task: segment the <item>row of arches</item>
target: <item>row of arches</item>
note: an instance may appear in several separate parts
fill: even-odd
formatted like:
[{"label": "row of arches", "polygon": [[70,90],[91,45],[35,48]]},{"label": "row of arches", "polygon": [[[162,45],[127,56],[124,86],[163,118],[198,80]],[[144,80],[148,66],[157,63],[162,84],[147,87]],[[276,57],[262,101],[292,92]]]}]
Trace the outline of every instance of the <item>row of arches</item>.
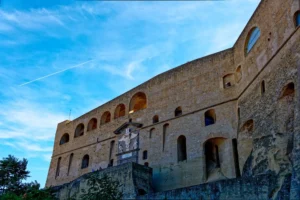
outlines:
[{"label": "row of arches", "polygon": [[[216,120],[216,116],[215,111],[214,109],[210,109],[204,113],[205,121],[205,126],[209,126],[210,125],[215,124]],[[84,124],[81,123],[76,127],[74,136],[75,138],[78,137],[82,136],[84,133]],[[93,119],[92,118],[88,124],[88,128],[87,131],[89,131],[95,129],[97,126],[97,120],[98,119],[94,118]],[[61,138],[59,144],[61,145],[69,142],[70,138],[69,134],[67,133],[65,133]],[[175,117],[181,116],[182,115],[182,111],[181,107],[177,107],[174,112]],[[156,114],[153,118],[153,124],[159,122],[159,116],[157,115]],[[151,136],[151,129],[150,131],[150,138]]]},{"label": "row of arches", "polygon": [[[139,110],[144,109],[147,107],[147,99],[145,93],[141,92],[139,92],[132,96],[129,107],[129,112],[130,114]],[[126,112],[126,108],[124,104],[119,104],[116,108],[114,114],[114,119],[116,119],[125,116]],[[111,113],[109,111],[105,111],[102,115],[100,119],[100,125],[103,125],[108,123],[111,121],[112,117]],[[84,135],[84,131],[85,127],[83,123],[79,123],[81,124],[78,124],[75,130],[74,137],[76,138],[81,136]],[[97,125],[98,121],[97,118],[92,118],[88,123],[87,128],[87,132],[90,131],[97,129]]]},{"label": "row of arches", "polygon": [[[87,154],[83,156],[81,163],[81,169],[84,169],[88,167],[90,162],[89,155]],[[57,163],[55,178],[58,178],[56,177],[60,176],[61,163],[61,159],[63,158],[59,157]],[[67,174],[68,175],[69,175],[70,169],[71,169],[74,155],[72,152],[69,157],[68,165]]]},{"label": "row of arches", "polygon": [[[111,141],[110,142],[109,152],[108,156],[109,162],[107,167],[112,167],[114,165],[114,161],[113,157],[114,153],[115,141],[113,140]],[[86,154],[82,157],[81,164],[81,169],[84,169],[89,167],[90,163],[90,156],[87,154]],[[67,177],[69,175],[70,169],[71,169],[74,155],[74,153],[71,153],[69,157],[67,173]],[[57,163],[55,178],[56,177],[60,175],[61,161],[61,159],[63,158],[59,157]]]}]

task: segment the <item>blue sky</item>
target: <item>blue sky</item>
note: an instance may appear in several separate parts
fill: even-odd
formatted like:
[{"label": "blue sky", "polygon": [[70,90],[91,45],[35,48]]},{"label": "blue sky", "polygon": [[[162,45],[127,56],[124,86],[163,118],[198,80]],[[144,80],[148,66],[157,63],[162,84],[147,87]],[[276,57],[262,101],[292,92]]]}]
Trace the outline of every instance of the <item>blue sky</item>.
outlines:
[{"label": "blue sky", "polygon": [[[0,158],[5,157],[9,154],[30,160],[28,166],[32,176],[29,180],[36,180],[44,186],[51,157],[57,123],[69,118],[69,112],[72,108],[71,120],[75,118],[155,76],[160,73],[197,58],[231,47],[234,43],[259,3],[259,0],[248,0],[176,2],[123,2],[79,1],[65,0],[63,5],[59,0],[2,0],[0,8]],[[26,84],[28,82],[68,68],[72,69]]]}]

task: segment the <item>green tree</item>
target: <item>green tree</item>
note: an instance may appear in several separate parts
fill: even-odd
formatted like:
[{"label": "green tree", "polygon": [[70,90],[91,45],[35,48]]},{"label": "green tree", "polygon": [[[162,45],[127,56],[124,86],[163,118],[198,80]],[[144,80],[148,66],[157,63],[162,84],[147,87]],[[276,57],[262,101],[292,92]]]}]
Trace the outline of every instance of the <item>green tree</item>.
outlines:
[{"label": "green tree", "polygon": [[29,177],[29,171],[26,170],[28,161],[26,159],[20,160],[11,155],[10,154],[7,158],[3,158],[0,162],[0,200],[51,200],[55,199],[51,188],[47,189],[39,189],[41,185],[37,182],[24,183],[23,181]]},{"label": "green tree", "polygon": [[0,160],[0,193],[4,193],[7,191],[14,193],[19,196],[24,190],[24,186],[21,181],[27,180],[25,179],[29,177],[29,171],[26,170],[28,161],[26,159],[20,160],[11,155],[7,156],[9,157],[2,159],[4,160]]},{"label": "green tree", "polygon": [[88,190],[82,189],[81,192],[84,193],[80,195],[80,199],[85,200],[97,200],[101,199],[110,200],[118,200],[122,199],[122,192],[119,191],[119,187],[122,185],[118,182],[113,180],[109,177],[106,174],[103,178],[99,178],[97,174],[93,173],[88,176],[87,181]]}]

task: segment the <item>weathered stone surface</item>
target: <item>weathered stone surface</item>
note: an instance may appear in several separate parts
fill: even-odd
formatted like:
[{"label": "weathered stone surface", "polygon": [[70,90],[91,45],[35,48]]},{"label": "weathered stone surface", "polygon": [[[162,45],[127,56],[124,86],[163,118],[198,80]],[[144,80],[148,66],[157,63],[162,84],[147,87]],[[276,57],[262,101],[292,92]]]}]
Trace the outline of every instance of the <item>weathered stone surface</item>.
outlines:
[{"label": "weathered stone surface", "polygon": [[[118,181],[122,184],[119,189],[123,194],[123,199],[135,199],[138,194],[138,190],[143,190],[147,193],[153,192],[153,189],[151,187],[152,183],[152,169],[144,166],[139,165],[135,163],[126,163],[116,167],[108,168],[104,170],[93,172],[91,172],[97,174],[100,178],[106,175],[112,178],[112,180]],[[62,200],[66,200],[70,199],[70,197],[74,198],[79,199],[83,189],[87,190],[86,179],[88,174],[86,174],[69,183],[59,186],[53,187],[54,191],[56,191],[56,195],[58,199]]]},{"label": "weathered stone surface", "polygon": [[[117,154],[118,138],[113,132],[123,124],[130,121],[144,125],[138,128],[139,134],[138,146],[135,150],[137,161],[140,165],[147,164],[153,169],[153,188],[156,193],[153,197],[165,197],[167,189],[172,197],[187,197],[194,191],[202,198],[223,199],[234,197],[229,191],[231,187],[237,194],[236,198],[247,198],[246,193],[251,197],[261,199],[300,199],[300,72],[300,28],[295,26],[294,15],[300,8],[300,2],[296,0],[262,0],[255,12],[232,48],[209,56],[192,61],[157,76],[120,96],[72,121],[61,122],[57,128],[52,159],[50,164],[46,186],[54,186],[64,184],[96,169],[109,167],[112,163],[115,167],[120,155]],[[119,104],[125,104],[125,115],[115,119],[111,118],[110,123],[103,123],[103,114],[109,111],[113,117]],[[244,52],[250,34],[254,27],[260,28],[260,36],[249,53]],[[74,138],[76,126],[82,123],[85,127],[83,136]],[[93,118],[97,119],[97,128],[87,132],[89,121]],[[89,155],[90,159],[88,168],[81,168],[83,155]],[[60,140],[65,133],[70,134],[70,141],[60,146]],[[144,95],[138,95],[137,105],[132,106],[132,97],[143,92],[146,99],[138,100]],[[209,182],[215,183],[199,186],[200,193],[187,187]],[[186,144],[184,149],[179,145],[178,138],[184,136]],[[183,112],[176,116],[175,111],[179,106]],[[153,122],[153,116],[158,116],[159,122]],[[179,155],[186,154],[186,159],[180,160]],[[147,151],[146,159],[143,155]],[[184,191],[177,188],[185,188]]]}]

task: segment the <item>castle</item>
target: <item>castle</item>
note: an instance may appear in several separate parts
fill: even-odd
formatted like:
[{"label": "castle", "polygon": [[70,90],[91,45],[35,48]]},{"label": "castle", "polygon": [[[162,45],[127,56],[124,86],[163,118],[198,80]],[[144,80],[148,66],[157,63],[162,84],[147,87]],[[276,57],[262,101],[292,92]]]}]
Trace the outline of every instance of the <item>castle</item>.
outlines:
[{"label": "castle", "polygon": [[[275,197],[281,189],[288,184],[290,199],[300,199],[300,193],[300,74],[300,0],[262,0],[241,34],[232,48],[190,62],[163,73],[76,119],[59,123],[56,132],[53,153],[47,179],[46,186],[58,186],[74,180],[89,172],[100,170],[110,169],[130,163],[137,163],[152,169],[151,192],[163,192],[223,180],[240,179],[264,175],[271,172],[276,177],[276,187],[268,198]],[[141,193],[148,193],[147,188],[142,188]]]}]

